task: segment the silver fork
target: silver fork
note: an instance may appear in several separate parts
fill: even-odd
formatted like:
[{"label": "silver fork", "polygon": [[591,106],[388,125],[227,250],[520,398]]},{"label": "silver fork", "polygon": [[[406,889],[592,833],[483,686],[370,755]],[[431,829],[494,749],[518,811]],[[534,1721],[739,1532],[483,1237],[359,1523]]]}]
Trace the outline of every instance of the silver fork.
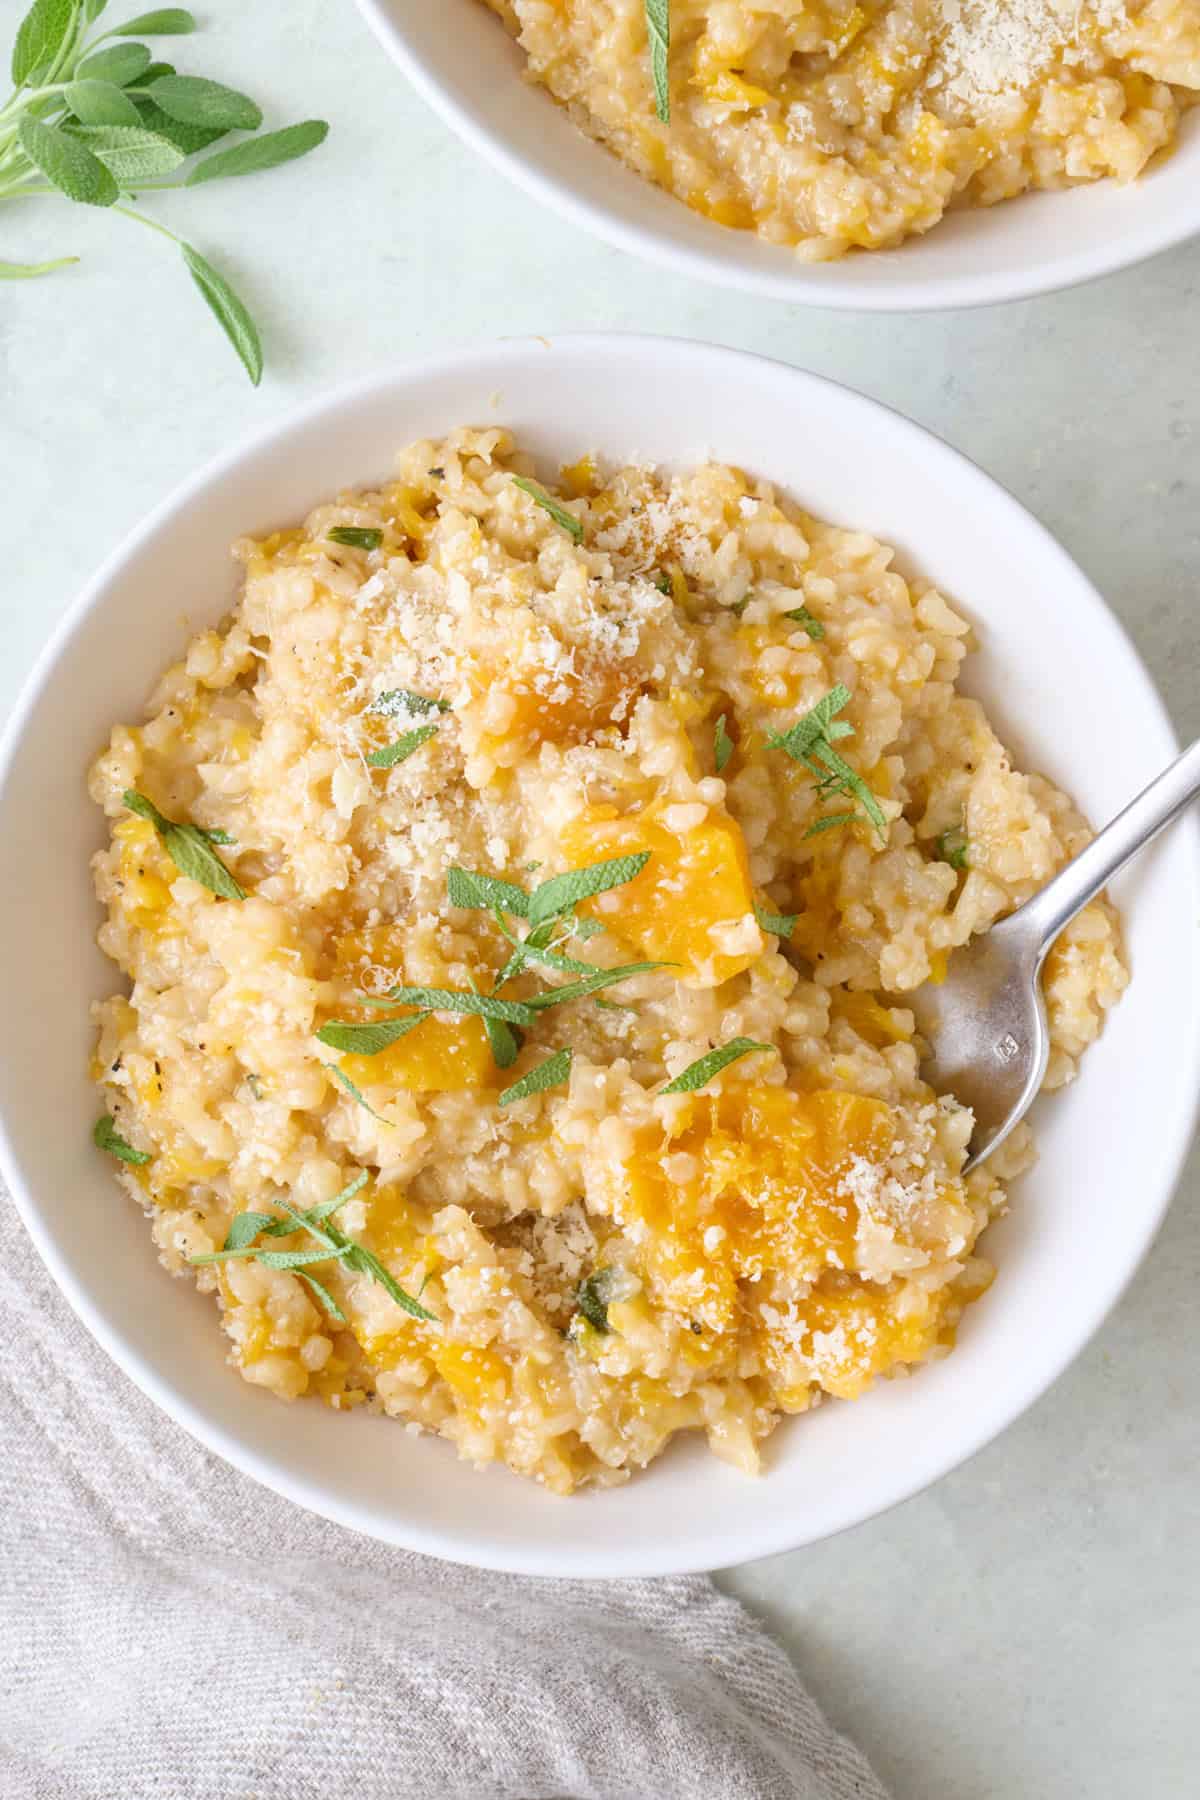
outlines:
[{"label": "silver fork", "polygon": [[1039,975],[1047,954],[1061,931],[1131,858],[1173,821],[1200,793],[1200,744],[1198,740],[1162,773],[1038,894],[990,929],[954,952],[942,984],[927,983],[902,1001],[912,1009],[929,1051],[920,1073],[938,1093],[948,1093],[975,1113],[966,1171],[975,1167],[1005,1140],[1030,1107],[1041,1086],[1049,1054],[1049,1033]]}]

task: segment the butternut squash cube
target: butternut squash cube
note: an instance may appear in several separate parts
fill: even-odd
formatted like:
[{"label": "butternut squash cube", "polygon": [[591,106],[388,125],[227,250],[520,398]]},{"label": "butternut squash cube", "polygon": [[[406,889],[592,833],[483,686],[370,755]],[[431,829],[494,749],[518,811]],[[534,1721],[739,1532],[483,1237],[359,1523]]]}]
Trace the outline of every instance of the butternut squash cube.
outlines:
[{"label": "butternut squash cube", "polygon": [[[639,1246],[644,1276],[655,1302],[717,1331],[729,1328],[738,1316],[738,1281],[757,1280],[775,1271],[814,1280],[828,1269],[854,1269],[859,1208],[842,1187],[842,1178],[852,1157],[884,1161],[894,1138],[891,1108],[874,1099],[831,1090],[809,1093],[737,1084],[721,1095],[697,1095],[664,1140],[661,1130],[644,1131],[622,1173],[618,1206],[623,1226],[645,1225]],[[693,1172],[679,1181],[680,1166]]]},{"label": "butternut squash cube", "polygon": [[561,838],[562,849],[575,867],[647,851],[651,860],[633,881],[590,900],[583,907],[646,959],[677,964],[677,978],[692,987],[715,987],[748,967],[761,955],[765,944],[753,916],[754,901],[746,845],[739,825],[723,810],[710,809],[703,822],[684,832],[669,829],[664,820],[665,808],[657,802],[640,814],[606,818],[599,809],[572,822]]}]

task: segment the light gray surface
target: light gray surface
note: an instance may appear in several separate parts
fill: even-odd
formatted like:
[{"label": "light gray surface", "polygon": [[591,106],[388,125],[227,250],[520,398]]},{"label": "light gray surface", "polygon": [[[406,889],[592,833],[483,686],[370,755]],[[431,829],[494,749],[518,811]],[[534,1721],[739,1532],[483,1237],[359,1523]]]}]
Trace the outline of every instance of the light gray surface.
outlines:
[{"label": "light gray surface", "polygon": [[[286,12],[228,6],[178,62],[245,82],[267,103],[270,122],[323,113],[336,129],[312,161],[243,184],[164,198],[157,209],[244,284],[263,322],[269,372],[254,394],[163,243],[131,224],[54,202],[0,214],[0,255],[24,260],[75,250],[85,265],[51,281],[0,289],[0,486],[6,580],[0,603],[0,701],[7,706],[54,621],[96,562],[153,503],[207,458],[325,384],[451,343],[489,335],[587,328],[661,330],[755,349],[836,377],[903,410],[972,455],[1049,524],[1110,599],[1159,681],[1182,735],[1200,732],[1200,244],[1084,290],[1006,309],[899,320],[805,312],[702,288],[629,262],[543,212],[465,153],[378,54],[349,4],[301,0]],[[1195,1689],[1200,1613],[1200,1406],[1195,1385],[1200,1163],[1194,1154],[1171,1217],[1130,1294],[1090,1350],[1023,1423],[932,1492],[839,1540],[722,1578],[772,1619],[835,1721],[854,1733],[902,1800],[1173,1800],[1194,1792],[1200,1745]],[[1112,753],[1121,755],[1120,694],[1111,694]],[[87,752],[65,721],[64,754]],[[0,0],[4,35],[21,9]]]}]

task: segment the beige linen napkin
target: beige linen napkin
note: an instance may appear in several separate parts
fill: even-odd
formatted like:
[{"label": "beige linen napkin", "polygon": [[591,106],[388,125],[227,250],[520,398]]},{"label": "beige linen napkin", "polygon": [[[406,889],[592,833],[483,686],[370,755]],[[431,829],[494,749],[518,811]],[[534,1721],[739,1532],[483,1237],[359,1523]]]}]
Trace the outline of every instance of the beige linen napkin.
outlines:
[{"label": "beige linen napkin", "polygon": [[157,1411],[91,1341],[45,1273],[7,1197],[0,1189],[0,1297],[6,1333],[0,1371],[0,1653],[0,1793],[9,1800],[483,1800],[887,1800],[861,1756],[825,1722],[780,1650],[706,1578],[564,1583],[481,1573],[387,1548],[300,1511],[223,1465]]}]

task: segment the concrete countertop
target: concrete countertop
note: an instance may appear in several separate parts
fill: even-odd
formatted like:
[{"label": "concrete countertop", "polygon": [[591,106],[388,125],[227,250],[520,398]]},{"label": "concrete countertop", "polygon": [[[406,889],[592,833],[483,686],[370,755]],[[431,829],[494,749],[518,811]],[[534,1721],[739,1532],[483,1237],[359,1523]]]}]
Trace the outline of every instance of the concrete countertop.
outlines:
[{"label": "concrete countertop", "polygon": [[[501,334],[595,328],[647,330],[705,338],[770,354],[839,379],[909,414],[979,461],[1051,528],[1108,597],[1158,680],[1182,736],[1200,732],[1200,243],[1112,279],[1039,301],[968,313],[893,318],[806,311],[706,288],[636,263],[582,235],[519,193],[460,146],[379,52],[351,7],[299,0],[286,13],[222,6],[178,60],[251,89],[274,124],[317,114],[335,125],[326,147],[306,162],[245,183],[162,197],[154,209],[233,274],[260,316],[268,360],[263,388],[252,391],[166,243],[119,218],[53,201],[8,209],[0,220],[0,255],[16,261],[77,252],[82,266],[39,282],[5,284],[0,307],[0,484],[7,579],[0,601],[0,700],[6,709],[58,616],[99,560],[156,500],[208,458],[324,385],[446,345]],[[1167,1224],[1127,1297],[1086,1353],[1031,1413],[965,1468],[893,1513],[823,1545],[720,1576],[773,1624],[826,1709],[864,1746],[900,1800],[1174,1800],[1196,1792],[1200,1723],[1195,1697],[1200,1611],[1200,1400],[1195,1379],[1200,1241],[1200,1159],[1194,1153]]]}]

